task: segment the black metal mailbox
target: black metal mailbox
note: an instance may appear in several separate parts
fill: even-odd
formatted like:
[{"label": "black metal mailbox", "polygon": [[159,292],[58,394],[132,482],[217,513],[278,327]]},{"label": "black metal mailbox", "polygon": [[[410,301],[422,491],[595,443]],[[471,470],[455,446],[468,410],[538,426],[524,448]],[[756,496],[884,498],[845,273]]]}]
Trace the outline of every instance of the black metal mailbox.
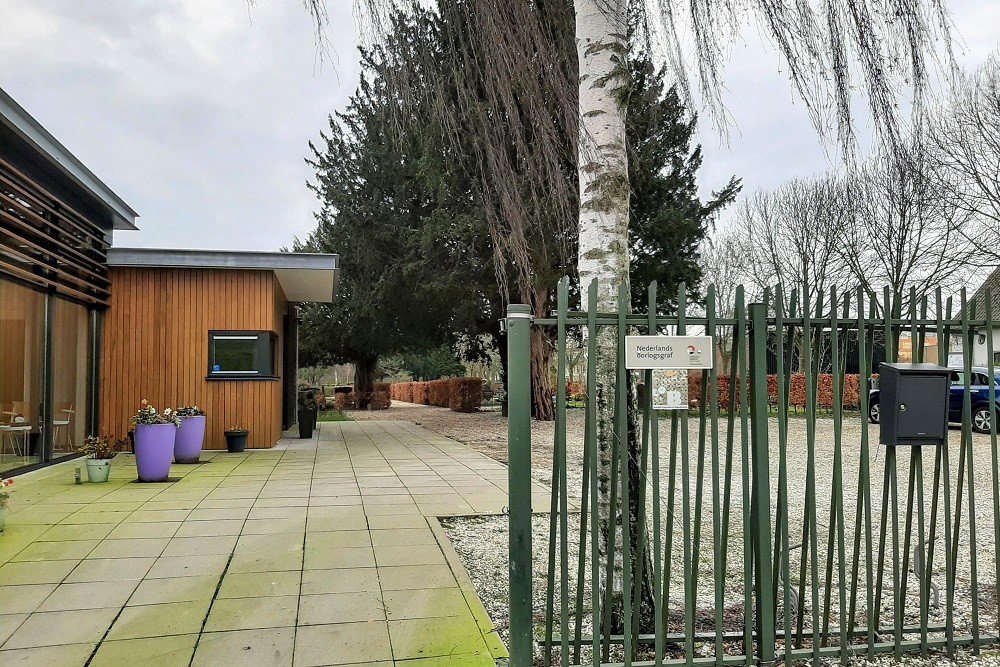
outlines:
[{"label": "black metal mailbox", "polygon": [[886,446],[909,445],[943,445],[947,442],[950,374],[949,368],[927,363],[882,363],[880,367],[880,442]]}]

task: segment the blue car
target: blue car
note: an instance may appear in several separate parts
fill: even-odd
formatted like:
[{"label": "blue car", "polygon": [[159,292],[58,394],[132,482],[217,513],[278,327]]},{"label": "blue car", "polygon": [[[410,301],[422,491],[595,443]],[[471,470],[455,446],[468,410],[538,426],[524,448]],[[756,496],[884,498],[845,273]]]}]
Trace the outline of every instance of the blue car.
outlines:
[{"label": "blue car", "polygon": [[[991,411],[989,407],[989,372],[987,368],[973,367],[970,379],[972,426],[973,430],[982,433],[989,433],[991,428]],[[948,417],[950,422],[961,423],[962,419],[965,388],[965,371],[961,368],[950,368],[951,373],[950,384],[949,411]],[[871,423],[878,423],[880,415],[880,392],[877,388],[869,391],[868,414]],[[1000,407],[1000,370],[994,373],[993,381],[996,386],[995,392],[996,404]]]}]

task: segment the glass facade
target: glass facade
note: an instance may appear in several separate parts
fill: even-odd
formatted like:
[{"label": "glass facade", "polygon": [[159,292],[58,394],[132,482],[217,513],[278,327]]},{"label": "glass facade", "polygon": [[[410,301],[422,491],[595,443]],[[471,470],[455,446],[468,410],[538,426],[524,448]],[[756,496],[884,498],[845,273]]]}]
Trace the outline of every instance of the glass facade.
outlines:
[{"label": "glass facade", "polygon": [[73,452],[85,437],[89,413],[89,323],[88,310],[85,306],[55,297],[53,336],[52,341],[52,385],[53,389],[51,421],[52,425],[52,443],[54,456]]},{"label": "glass facade", "polygon": [[[86,434],[92,394],[90,310],[86,307],[0,277],[0,470],[5,471],[51,460],[73,452]],[[47,327],[51,335],[47,341]]]}]

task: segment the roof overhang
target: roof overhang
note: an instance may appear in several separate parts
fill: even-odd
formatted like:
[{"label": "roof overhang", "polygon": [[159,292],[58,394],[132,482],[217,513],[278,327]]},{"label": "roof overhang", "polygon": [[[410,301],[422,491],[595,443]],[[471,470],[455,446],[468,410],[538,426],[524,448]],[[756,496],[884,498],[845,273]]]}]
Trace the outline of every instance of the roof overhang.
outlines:
[{"label": "roof overhang", "polygon": [[330,302],[334,299],[339,268],[339,254],[242,251],[215,251],[179,249],[110,248],[107,258],[108,266],[159,268],[200,269],[257,270],[273,271],[288,300],[294,302]]},{"label": "roof overhang", "polygon": [[0,124],[8,128],[46,161],[49,167],[66,178],[76,186],[80,188],[92,198],[97,200],[109,215],[113,229],[128,230],[136,230],[135,219],[139,215],[119,197],[5,92],[0,88]]}]

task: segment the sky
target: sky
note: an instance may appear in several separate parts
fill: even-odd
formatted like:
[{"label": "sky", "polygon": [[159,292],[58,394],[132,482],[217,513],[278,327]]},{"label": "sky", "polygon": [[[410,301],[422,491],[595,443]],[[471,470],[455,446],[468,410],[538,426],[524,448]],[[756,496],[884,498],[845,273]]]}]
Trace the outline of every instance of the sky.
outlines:
[{"label": "sky", "polygon": [[[318,141],[331,113],[345,107],[358,82],[358,30],[351,0],[328,0],[331,58],[319,59],[310,19],[299,0],[91,0],[0,0],[0,86],[141,215],[138,232],[115,232],[114,246],[235,250],[275,250],[309,234],[319,202],[306,185],[312,178],[309,141]],[[821,173],[834,165],[792,92],[779,57],[749,30],[743,43],[733,46],[725,73],[725,103],[730,115],[728,140],[723,140],[709,118],[701,116],[698,135],[706,156],[698,182],[704,194],[725,184],[731,174],[743,179],[745,194],[778,186],[793,178]],[[1000,4],[990,0],[950,0],[960,65],[977,67],[1000,43]]]}]

